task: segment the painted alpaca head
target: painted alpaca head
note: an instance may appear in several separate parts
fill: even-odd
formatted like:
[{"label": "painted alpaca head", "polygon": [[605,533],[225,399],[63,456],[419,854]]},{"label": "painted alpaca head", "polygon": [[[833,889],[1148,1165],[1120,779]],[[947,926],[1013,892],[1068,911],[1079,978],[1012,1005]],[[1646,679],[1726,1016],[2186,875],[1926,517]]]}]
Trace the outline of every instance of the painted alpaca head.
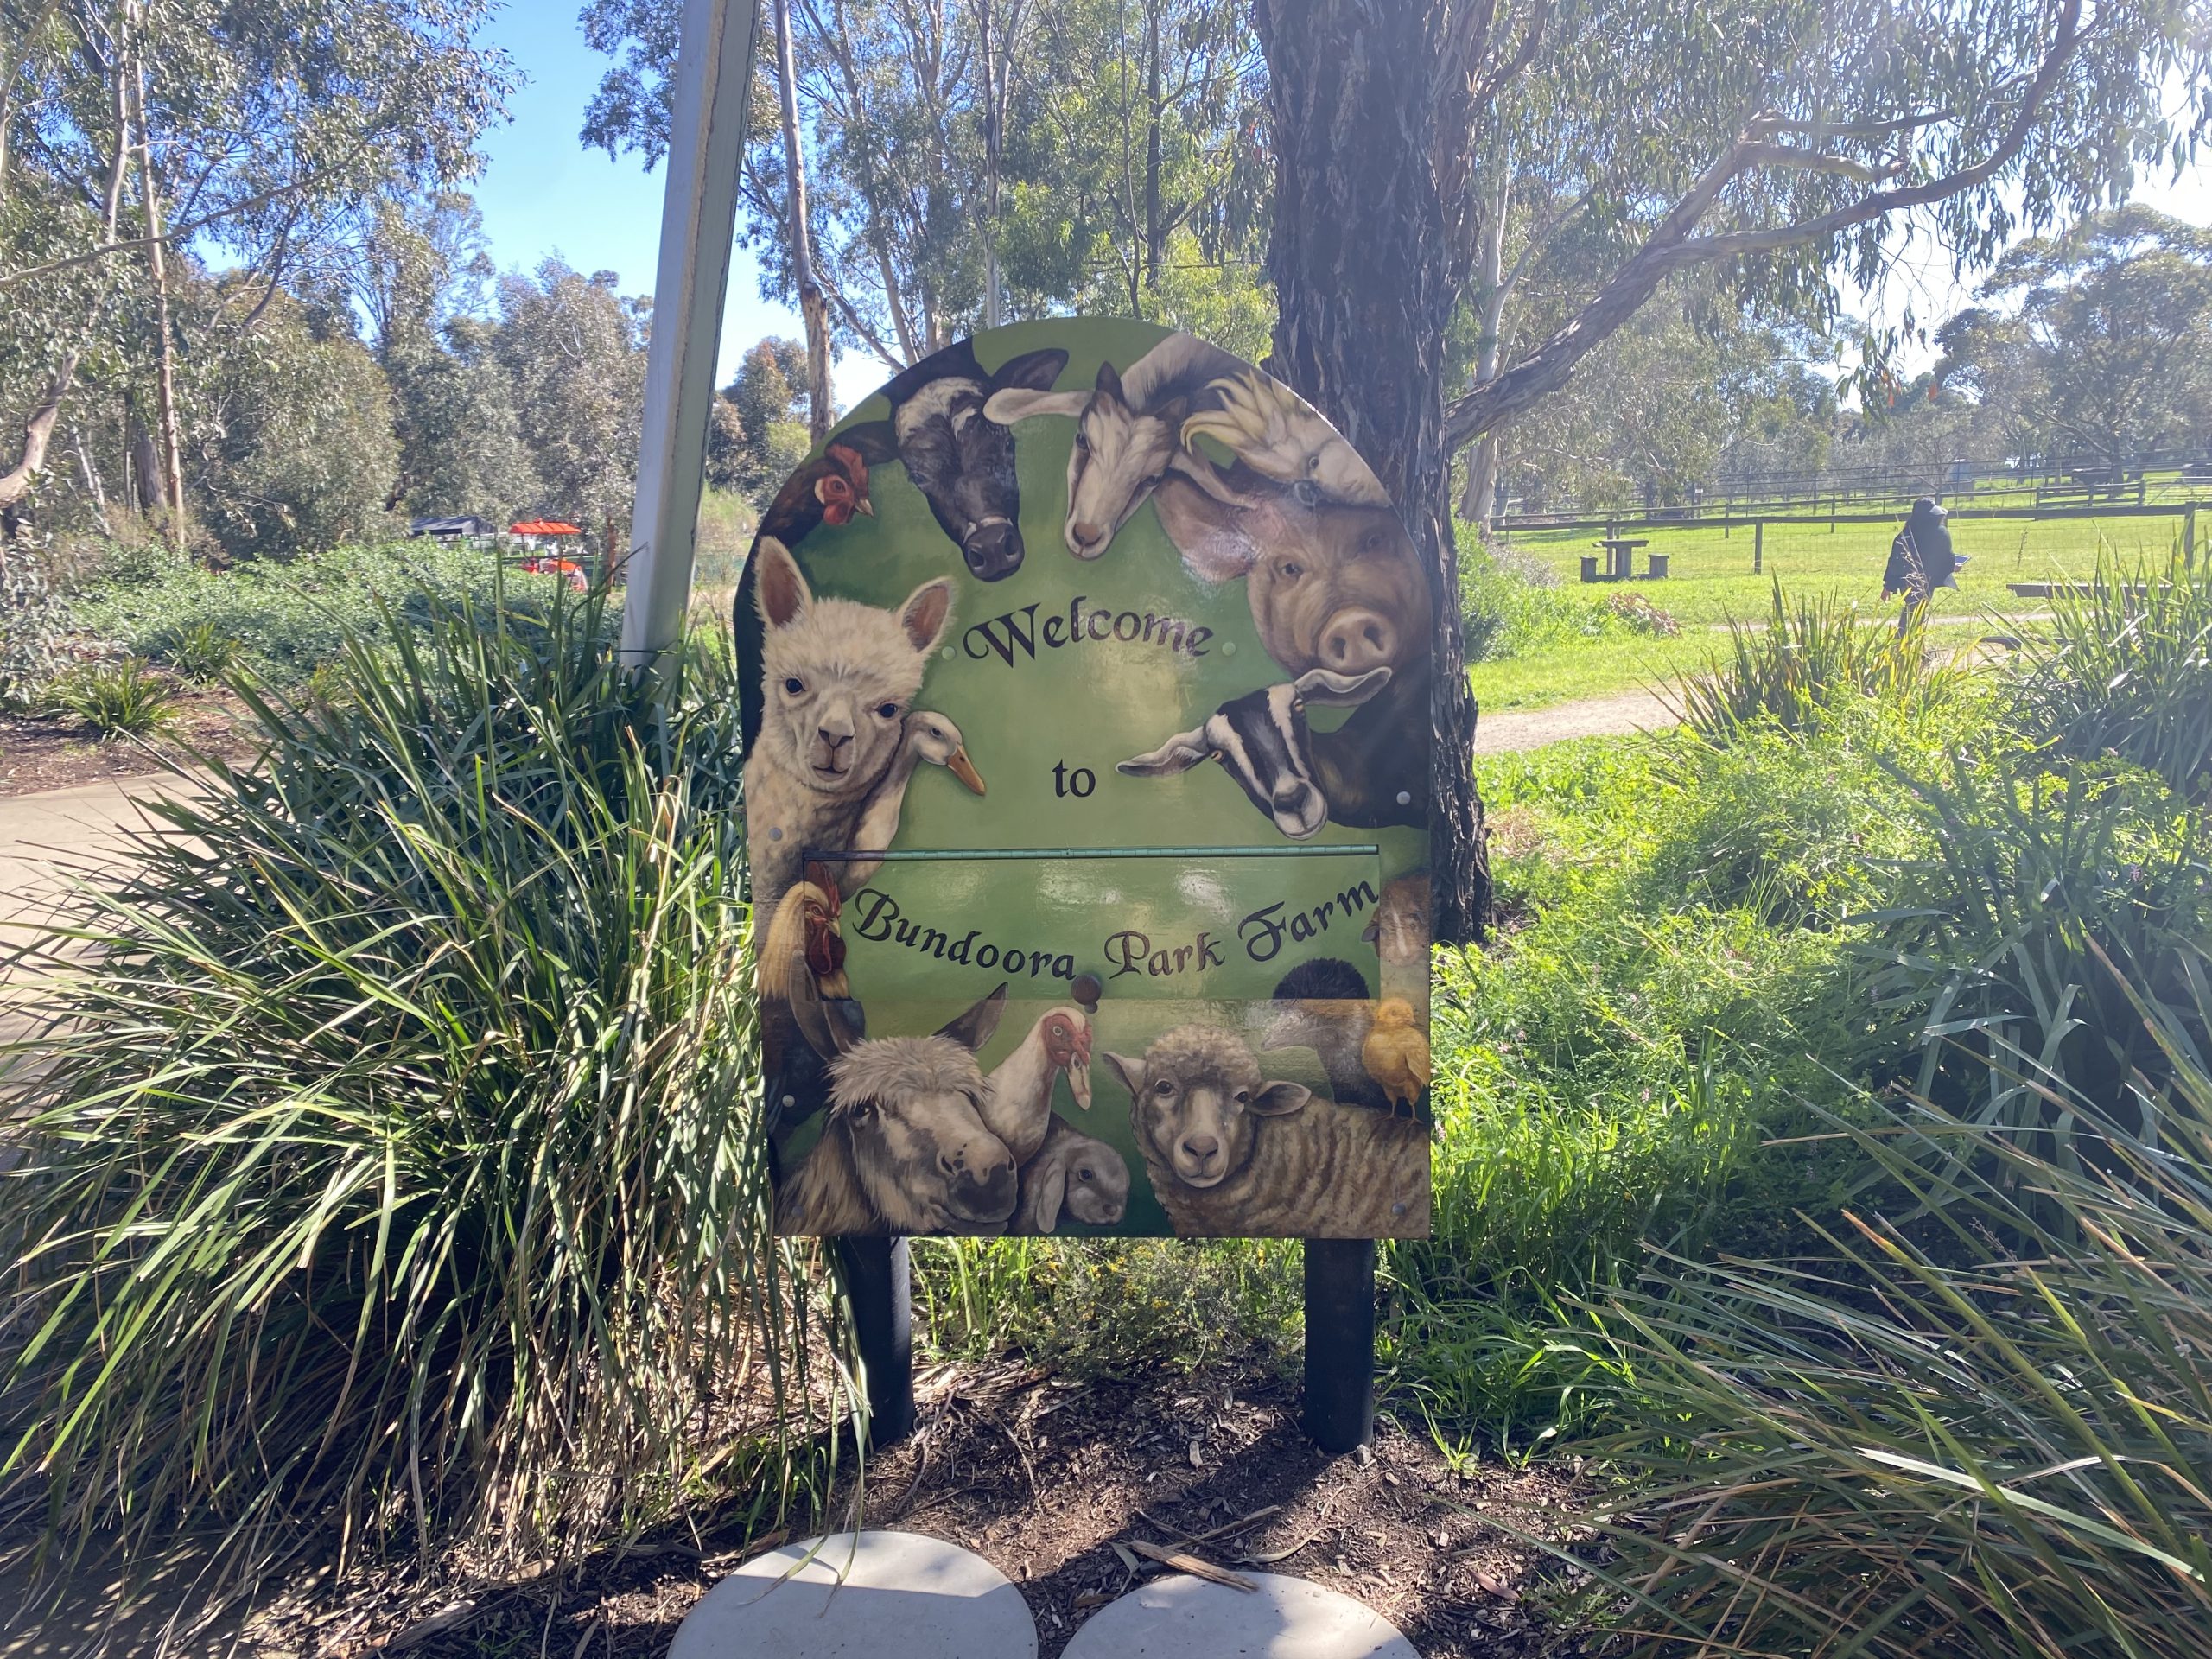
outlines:
[{"label": "painted alpaca head", "polygon": [[766,630],[762,652],[765,711],[760,743],[773,764],[825,796],[849,797],[863,793],[880,775],[901,741],[905,716],[921,684],[925,662],[950,622],[951,583],[943,577],[921,584],[895,613],[839,598],[816,598],[790,551],[779,541],[764,537],[753,555],[759,561],[758,603]]}]

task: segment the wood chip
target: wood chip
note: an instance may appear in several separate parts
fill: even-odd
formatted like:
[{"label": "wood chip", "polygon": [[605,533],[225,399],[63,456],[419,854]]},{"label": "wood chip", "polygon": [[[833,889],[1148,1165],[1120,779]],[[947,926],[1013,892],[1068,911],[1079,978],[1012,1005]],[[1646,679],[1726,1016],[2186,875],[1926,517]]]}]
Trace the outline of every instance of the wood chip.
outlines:
[{"label": "wood chip", "polygon": [[1116,1599],[1100,1592],[1083,1592],[1074,1599],[1073,1605],[1077,1611],[1086,1611],[1109,1604]]},{"label": "wood chip", "polygon": [[461,1600],[454,1603],[404,1629],[375,1650],[387,1654],[401,1652],[432,1637],[454,1629],[467,1622],[478,1611],[478,1604],[471,1600]]},{"label": "wood chip", "polygon": [[1188,1443],[1188,1459],[1193,1469],[1202,1469],[1204,1465],[1201,1451],[1202,1443],[1199,1440],[1194,1439]]},{"label": "wood chip", "polygon": [[1486,1593],[1508,1603],[1516,1603],[1520,1599],[1519,1593],[1510,1584],[1482,1568],[1477,1567],[1474,1575],[1478,1585]]},{"label": "wood chip", "polygon": [[1274,1550],[1249,1553],[1240,1558],[1240,1564],[1259,1566],[1270,1565],[1284,1560],[1299,1553],[1316,1541],[1326,1529],[1319,1528],[1310,1533],[1295,1543],[1286,1548]]},{"label": "wood chip", "polygon": [[1128,1571],[1133,1573],[1141,1569],[1138,1559],[1127,1546],[1118,1541],[1110,1541],[1110,1547]]},{"label": "wood chip", "polygon": [[1131,1540],[1128,1546],[1140,1554],[1178,1571],[1226,1586],[1247,1592],[1255,1592],[1258,1586],[1251,1580],[1183,1552],[1166,1549],[1142,1541]]}]

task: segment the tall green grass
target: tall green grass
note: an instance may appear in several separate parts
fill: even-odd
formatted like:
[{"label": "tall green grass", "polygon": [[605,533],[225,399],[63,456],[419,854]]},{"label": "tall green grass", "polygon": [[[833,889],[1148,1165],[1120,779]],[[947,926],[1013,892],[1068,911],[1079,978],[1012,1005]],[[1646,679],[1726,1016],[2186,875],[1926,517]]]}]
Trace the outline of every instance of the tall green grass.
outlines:
[{"label": "tall green grass", "polygon": [[478,1560],[512,1560],[654,1519],[738,1472],[771,1510],[820,1472],[839,1349],[810,1338],[798,1257],[770,1236],[771,1198],[758,1135],[734,726],[724,668],[702,658],[682,664],[669,710],[656,711],[615,662],[604,594],[533,613],[421,594],[413,621],[346,638],[322,696],[298,702],[238,681],[268,757],[251,772],[210,761],[205,785],[153,807],[121,886],[94,885],[17,970],[44,976],[50,1023],[0,1056],[0,1478],[7,1506],[43,1519],[38,1550],[51,1570],[106,1548],[140,1567],[187,1546],[213,1562],[200,1587],[213,1600],[300,1553],[337,1549],[342,1561],[465,1541]]},{"label": "tall green grass", "polygon": [[1676,694],[1676,712],[1687,726],[1710,739],[1722,739],[1754,722],[1768,722],[1789,731],[1808,730],[1847,700],[1870,698],[1908,709],[1933,703],[1957,689],[1957,671],[1936,663],[1920,621],[1901,629],[1862,619],[1856,607],[1824,592],[1787,600],[1778,576],[1772,582],[1770,613],[1762,626],[1730,621],[1728,649],[1708,658],[1704,669],[1688,677]]},{"label": "tall green grass", "polygon": [[2099,559],[2094,582],[2053,597],[2048,626],[2026,632],[2019,707],[2024,729],[2061,756],[2089,762],[2113,757],[2158,772],[2177,793],[2201,806],[2212,798],[2212,556],[2199,563],[2177,545],[2163,567],[2142,560],[2131,567],[2109,556]]},{"label": "tall green grass", "polygon": [[174,724],[177,716],[175,684],[152,672],[143,658],[127,658],[118,662],[86,664],[61,675],[49,685],[48,696],[54,705],[78,716],[105,738],[152,736]]},{"label": "tall green grass", "polygon": [[2074,1116],[2087,1159],[2054,1160],[2040,1141],[1919,1103],[1893,1103],[1869,1123],[1834,1122],[1868,1171],[1866,1190],[1828,1234],[1829,1259],[1786,1265],[1668,1260],[1639,1294],[1605,1303],[1605,1363],[1630,1370],[1649,1414],[1636,1427],[1592,1448],[1631,1478],[1594,1516],[1618,1557],[1600,1576],[1624,1599],[1637,1654],[1775,1654],[1918,1659],[1932,1654],[2064,1659],[2088,1653],[2195,1659],[2212,1630],[2212,1075],[2195,1036],[2212,1016],[2212,973],[2197,953],[2184,1005],[2141,1004],[2145,1040],[2164,1057],[2166,1082],[2136,1078],[2129,1108],[2116,1116],[2029,1065],[2019,1075]]}]

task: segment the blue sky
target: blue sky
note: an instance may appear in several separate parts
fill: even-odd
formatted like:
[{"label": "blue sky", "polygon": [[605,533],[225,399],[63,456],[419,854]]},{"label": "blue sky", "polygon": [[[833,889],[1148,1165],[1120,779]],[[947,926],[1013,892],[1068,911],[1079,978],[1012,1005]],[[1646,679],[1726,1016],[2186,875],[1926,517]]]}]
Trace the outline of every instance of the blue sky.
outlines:
[{"label": "blue sky", "polygon": [[[582,273],[613,270],[625,294],[650,295],[653,290],[664,175],[658,168],[649,175],[634,156],[611,162],[603,150],[585,149],[578,137],[585,109],[609,60],[588,49],[577,26],[575,0],[524,0],[504,10],[490,30],[488,43],[507,51],[524,81],[510,99],[511,122],[488,134],[485,172],[474,186],[493,258],[502,269],[527,269],[556,253]],[[741,247],[734,258],[719,359],[725,380],[745,349],[766,334],[801,334],[797,312],[760,301],[758,266]],[[839,389],[848,401],[872,389],[880,368],[860,364],[862,385]]]},{"label": "blue sky", "polygon": [[[608,61],[588,48],[575,22],[575,0],[518,0],[502,12],[490,30],[490,41],[509,53],[524,81],[509,101],[512,119],[488,135],[485,172],[474,187],[493,257],[502,269],[527,269],[556,253],[580,271],[613,270],[624,293],[650,295],[654,284],[664,176],[628,156],[614,161],[578,140],[583,111]],[[1909,309],[1928,327],[1968,302],[1972,287],[1955,281],[1948,256],[1924,234],[1904,250],[1880,291],[1859,297],[1854,310],[1878,318],[1895,318]],[[720,350],[721,378],[726,381],[744,350],[766,334],[800,334],[796,311],[760,301],[758,266],[741,247],[734,257]],[[2138,196],[2183,219],[2212,223],[2212,168],[2201,164],[2176,182],[2149,181]],[[885,373],[874,360],[849,353],[837,368],[835,385],[840,403],[849,406],[878,385]],[[1936,354],[1930,349],[1908,353],[1908,367],[1921,367]]]}]

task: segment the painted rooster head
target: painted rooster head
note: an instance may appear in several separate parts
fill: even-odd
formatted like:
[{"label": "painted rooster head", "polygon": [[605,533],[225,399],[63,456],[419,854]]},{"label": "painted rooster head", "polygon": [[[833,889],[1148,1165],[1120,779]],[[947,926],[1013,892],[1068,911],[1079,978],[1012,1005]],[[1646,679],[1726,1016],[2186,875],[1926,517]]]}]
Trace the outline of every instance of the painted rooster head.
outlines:
[{"label": "painted rooster head", "polygon": [[801,885],[805,952],[808,969],[816,980],[820,995],[835,998],[849,995],[843,971],[846,949],[840,925],[841,899],[835,885],[810,881]]},{"label": "painted rooster head", "polygon": [[822,473],[814,484],[814,494],[823,508],[824,522],[833,526],[845,526],[855,514],[873,517],[874,511],[869,496],[868,464],[859,451],[845,444],[833,443],[825,451]]}]

